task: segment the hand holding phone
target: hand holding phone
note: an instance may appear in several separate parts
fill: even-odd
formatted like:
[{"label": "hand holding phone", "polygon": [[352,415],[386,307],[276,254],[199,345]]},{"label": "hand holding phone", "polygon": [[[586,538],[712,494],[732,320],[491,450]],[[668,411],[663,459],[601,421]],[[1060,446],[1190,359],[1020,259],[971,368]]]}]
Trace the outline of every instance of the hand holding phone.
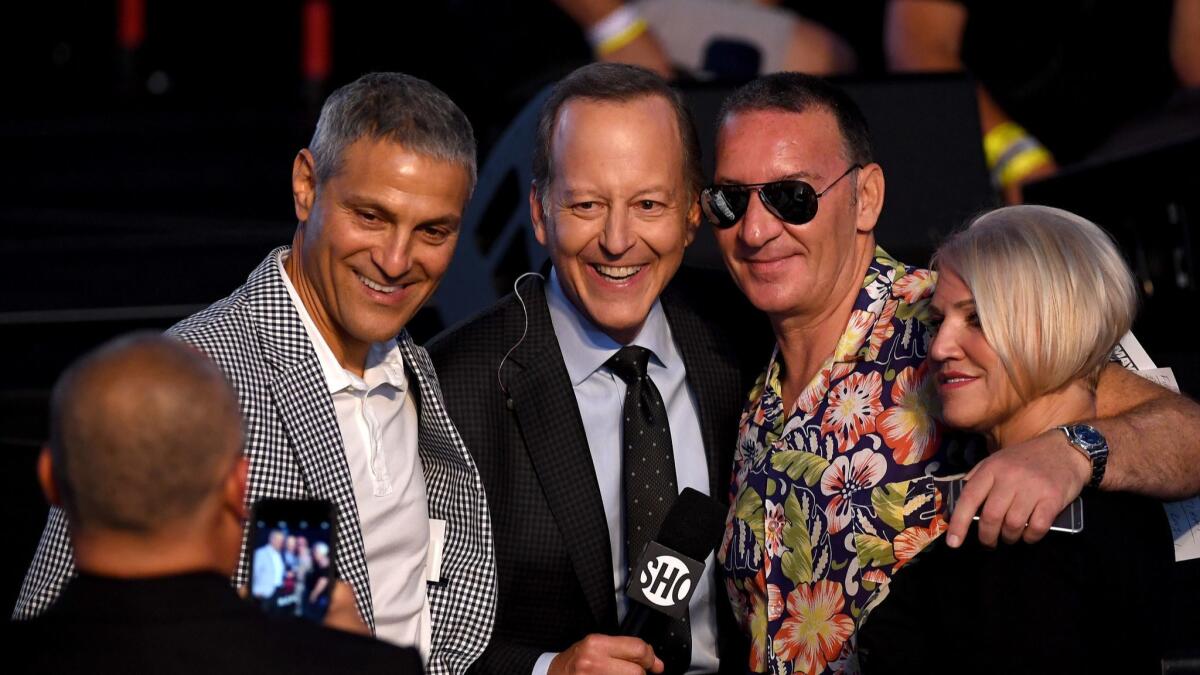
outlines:
[{"label": "hand holding phone", "polygon": [[335,580],[332,585],[328,607],[328,611],[322,623],[326,627],[370,637],[373,635],[359,612],[352,587],[343,580]]},{"label": "hand holding phone", "polygon": [[[1070,533],[1078,533],[1082,531],[1084,526],[1084,518],[1082,502],[1082,497],[1077,496],[1055,519],[1049,530]],[[947,518],[952,514],[966,481],[962,475],[935,479],[939,482],[945,501],[945,507]],[[977,513],[973,516],[974,520],[979,521],[979,514]]]}]

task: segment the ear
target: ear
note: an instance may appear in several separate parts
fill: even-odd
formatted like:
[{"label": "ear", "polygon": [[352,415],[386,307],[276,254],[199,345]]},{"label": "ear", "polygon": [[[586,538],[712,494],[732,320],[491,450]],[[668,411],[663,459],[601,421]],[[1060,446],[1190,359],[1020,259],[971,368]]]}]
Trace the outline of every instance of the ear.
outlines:
[{"label": "ear", "polygon": [[316,196],[317,186],[314,158],[309,150],[306,148],[299,151],[293,162],[292,184],[295,214],[298,220],[303,223],[309,219]]},{"label": "ear", "polygon": [[248,511],[246,503],[248,480],[249,461],[247,457],[241,455],[225,479],[222,492],[223,506],[235,515],[239,521],[244,521],[248,516]]},{"label": "ear", "polygon": [[38,459],[37,468],[37,473],[40,486],[47,501],[50,505],[62,507],[61,497],[55,481],[52,458],[49,446],[43,446]]},{"label": "ear", "polygon": [[698,194],[692,201],[686,215],[685,226],[686,230],[685,235],[685,247],[690,245],[694,240],[697,231],[699,227],[702,215],[701,207]]},{"label": "ear", "polygon": [[538,197],[536,184],[531,184],[529,194],[529,205],[532,224],[536,240],[544,247],[547,246],[548,238],[544,211],[542,207],[541,201]]},{"label": "ear", "polygon": [[876,163],[871,163],[859,170],[859,174],[857,182],[858,198],[856,220],[858,232],[865,233],[874,229],[881,211],[884,198],[885,184],[882,168]]}]

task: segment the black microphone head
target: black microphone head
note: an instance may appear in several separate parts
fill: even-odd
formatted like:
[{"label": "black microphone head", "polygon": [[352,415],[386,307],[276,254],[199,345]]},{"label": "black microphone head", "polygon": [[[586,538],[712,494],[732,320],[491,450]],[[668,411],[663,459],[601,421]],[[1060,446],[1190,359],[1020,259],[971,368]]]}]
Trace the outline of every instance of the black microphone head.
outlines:
[{"label": "black microphone head", "polygon": [[724,526],[728,508],[717,501],[692,488],[685,488],[679,495],[665,517],[655,541],[682,554],[699,561],[704,561],[719,544],[724,532]]},{"label": "black microphone head", "polygon": [[631,569],[626,588],[627,597],[639,604],[632,606],[621,626],[622,635],[639,635],[647,616],[647,609],[678,618],[686,613],[689,600],[697,587],[697,581],[704,573],[706,560],[722,539],[727,508],[718,502],[688,487],[677,498],[666,515],[656,538],[650,541]]}]

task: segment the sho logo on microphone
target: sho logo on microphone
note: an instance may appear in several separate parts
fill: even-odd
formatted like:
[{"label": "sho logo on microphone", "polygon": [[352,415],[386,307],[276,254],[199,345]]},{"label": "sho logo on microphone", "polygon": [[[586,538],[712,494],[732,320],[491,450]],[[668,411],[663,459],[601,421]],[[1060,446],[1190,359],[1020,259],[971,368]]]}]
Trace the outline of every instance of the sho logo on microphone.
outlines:
[{"label": "sho logo on microphone", "polygon": [[662,555],[648,562],[641,570],[639,580],[646,599],[656,605],[664,607],[685,601],[688,597],[692,584],[691,574],[686,564],[677,557],[670,555]]},{"label": "sho logo on microphone", "polygon": [[704,564],[651,540],[633,570],[626,591],[629,597],[658,611],[674,616],[682,616],[687,609],[689,600],[695,589],[697,581],[704,571]]}]

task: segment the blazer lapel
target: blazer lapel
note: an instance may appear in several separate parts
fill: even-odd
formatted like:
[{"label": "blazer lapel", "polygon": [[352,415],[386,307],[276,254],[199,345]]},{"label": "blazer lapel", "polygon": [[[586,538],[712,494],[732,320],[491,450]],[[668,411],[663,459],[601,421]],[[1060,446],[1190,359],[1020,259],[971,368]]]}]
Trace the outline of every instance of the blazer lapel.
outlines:
[{"label": "blazer lapel", "polygon": [[418,449],[425,481],[429,518],[447,521],[439,581],[427,584],[432,624],[432,642],[435,647],[426,668],[431,672],[463,672],[482,652],[490,638],[495,613],[496,583],[491,521],[484,489],[476,467],[446,410],[433,366],[426,352],[414,344],[405,330],[397,339],[418,404],[419,438]]},{"label": "blazer lapel", "polygon": [[720,427],[723,416],[721,407],[728,404],[729,396],[722,398],[720,393],[735,390],[740,386],[736,368],[725,365],[732,355],[732,349],[723,349],[711,332],[672,287],[668,287],[661,297],[672,335],[684,362],[687,380],[696,398],[710,482],[710,495],[724,503],[728,487],[729,473],[734,447],[722,447],[728,434],[722,434]]},{"label": "blazer lapel", "polygon": [[[532,283],[526,299],[530,325],[527,337],[513,353],[503,373],[525,445],[594,617],[603,631],[616,629],[616,608],[612,585],[612,564],[607,523],[586,436],[575,398],[550,318],[542,286]],[[519,336],[524,325],[512,325],[509,333]],[[523,324],[522,317],[516,316],[513,324]]]},{"label": "blazer lapel", "polygon": [[[331,397],[316,355],[275,263],[278,248],[251,278],[251,296],[264,358],[275,370],[270,386],[273,406],[285,429],[294,458],[276,456],[251,459],[267,463],[267,467],[251,467],[255,476],[271,476],[274,466],[295,463],[299,468],[310,498],[329,499],[337,508],[339,530],[337,563],[339,576],[351,583],[355,590],[357,603],[368,625],[374,630],[372,602],[360,522],[349,468]],[[263,479],[260,497],[289,496],[273,493],[269,481]]]}]

